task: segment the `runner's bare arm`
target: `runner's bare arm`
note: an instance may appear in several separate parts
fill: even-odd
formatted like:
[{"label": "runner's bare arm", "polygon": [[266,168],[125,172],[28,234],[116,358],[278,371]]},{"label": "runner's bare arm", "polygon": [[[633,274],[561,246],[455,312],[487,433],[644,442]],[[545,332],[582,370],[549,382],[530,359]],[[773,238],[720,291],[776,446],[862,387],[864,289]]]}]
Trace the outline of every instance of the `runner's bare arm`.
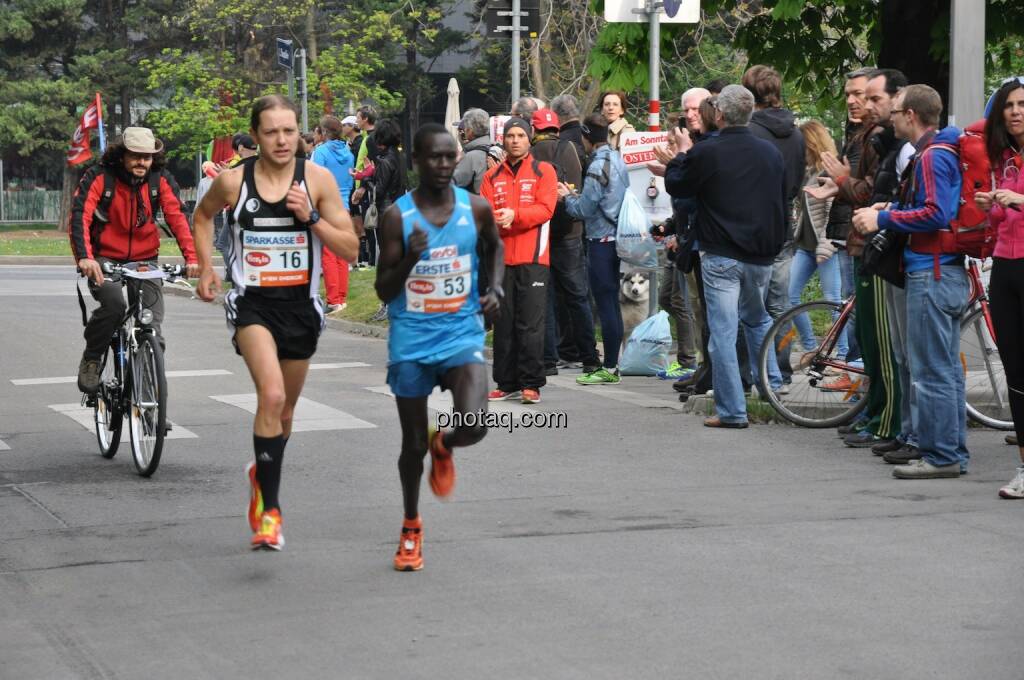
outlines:
[{"label": "runner's bare arm", "polygon": [[[358,254],[359,239],[354,230],[351,218],[341,199],[339,188],[331,172],[325,168],[307,162],[305,167],[307,180],[313,202],[321,218],[311,229],[320,239],[323,244],[337,256],[349,262],[354,262]],[[295,214],[299,219],[308,220],[308,209],[301,212],[296,209]]]},{"label": "runner's bare arm", "polygon": [[504,278],[504,244],[497,231],[492,210],[486,200],[477,196],[471,196],[471,204],[478,231],[478,236],[481,246],[479,250],[481,262],[487,266],[490,273],[490,279],[486,290],[481,291],[480,303],[486,317],[493,321],[500,307],[504,294],[501,284]]},{"label": "runner's bare arm", "polygon": [[385,303],[389,303],[400,293],[407,278],[427,246],[427,234],[416,224],[409,240],[409,249],[405,248],[403,241],[403,224],[398,205],[394,204],[385,211],[378,229],[378,248],[379,248],[375,289],[380,300]]},{"label": "runner's bare arm", "polygon": [[194,215],[195,244],[199,266],[199,282],[196,289],[198,297],[206,301],[212,301],[221,288],[221,280],[213,269],[212,258],[214,225],[213,220],[216,214],[227,205],[232,209],[240,190],[242,179],[242,167],[221,172],[214,180],[211,186],[196,209]]}]

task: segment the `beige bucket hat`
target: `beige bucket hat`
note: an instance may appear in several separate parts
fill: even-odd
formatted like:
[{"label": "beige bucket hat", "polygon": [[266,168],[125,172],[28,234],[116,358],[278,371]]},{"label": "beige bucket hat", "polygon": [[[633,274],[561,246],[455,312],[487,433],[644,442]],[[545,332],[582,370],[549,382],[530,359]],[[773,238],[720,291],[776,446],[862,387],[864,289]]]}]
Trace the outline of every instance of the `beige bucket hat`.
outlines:
[{"label": "beige bucket hat", "polygon": [[126,149],[134,153],[153,154],[160,153],[163,149],[163,143],[155,137],[150,129],[141,127],[128,127],[123,130],[122,141]]}]

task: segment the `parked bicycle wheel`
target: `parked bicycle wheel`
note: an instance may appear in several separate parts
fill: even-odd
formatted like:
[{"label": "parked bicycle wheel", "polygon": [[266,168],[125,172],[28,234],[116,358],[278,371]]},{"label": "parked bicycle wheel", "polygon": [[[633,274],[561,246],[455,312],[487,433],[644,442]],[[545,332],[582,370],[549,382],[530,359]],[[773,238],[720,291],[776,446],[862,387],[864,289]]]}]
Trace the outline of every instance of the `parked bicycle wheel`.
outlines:
[{"label": "parked bicycle wheel", "polygon": [[1008,388],[1002,362],[994,340],[988,328],[981,307],[975,307],[961,320],[960,357],[965,377],[966,408],[968,417],[981,425],[1000,430],[1010,430],[1014,428],[1009,402]]},{"label": "parked bicycle wheel", "polygon": [[[759,359],[761,390],[775,410],[788,421],[804,427],[820,428],[839,426],[852,420],[866,405],[866,383],[862,370],[852,369],[845,364],[845,357],[837,357],[835,338],[846,329],[835,325],[843,306],[839,303],[821,300],[798,305],[780,316],[770,329],[760,350]],[[788,394],[776,394],[771,391],[767,371],[768,352],[777,347],[780,353],[789,350],[793,374]],[[803,347],[794,319],[806,313],[816,343],[814,347]],[[824,383],[844,370],[849,373],[852,383],[848,390],[834,391],[823,389]]]},{"label": "parked bicycle wheel", "polygon": [[123,413],[120,405],[121,389],[116,373],[116,357],[113,347],[108,347],[101,359],[99,388],[95,397],[94,418],[96,433],[101,455],[108,459],[114,457],[119,447],[123,422]]},{"label": "parked bicycle wheel", "polygon": [[130,439],[134,462],[140,475],[148,477],[154,473],[158,467],[165,435],[167,393],[162,350],[156,337],[142,333],[132,367],[132,392],[129,412],[130,430]]}]

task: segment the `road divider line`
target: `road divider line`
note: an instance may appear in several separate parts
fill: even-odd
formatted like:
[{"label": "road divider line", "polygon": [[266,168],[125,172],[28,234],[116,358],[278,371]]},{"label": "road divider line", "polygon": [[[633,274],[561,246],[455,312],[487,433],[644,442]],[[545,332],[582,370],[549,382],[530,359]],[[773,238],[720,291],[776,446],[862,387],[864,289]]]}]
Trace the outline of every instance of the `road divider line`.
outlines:
[{"label": "road divider line", "polygon": [[0,440],[0,451],[3,451],[10,450],[10,446],[6,444],[3,440]]},{"label": "road divider line", "polygon": [[[301,396],[296,404],[293,422],[292,431],[315,431],[361,429],[377,428],[377,425],[356,417],[348,413]],[[224,403],[254,414],[257,407],[257,396],[254,392],[246,394],[222,395],[210,395],[211,399]]]},{"label": "road divider line", "polygon": [[[89,432],[95,432],[94,412],[92,408],[82,406],[79,402],[67,404],[57,404],[49,405],[48,408],[68,417],[81,425]],[[198,438],[198,435],[177,423],[171,421],[172,430],[166,434],[165,439],[187,439]],[[129,442],[129,428],[126,421],[122,427],[121,442]],[[125,421],[129,420],[126,415]]]},{"label": "road divider line", "polygon": [[309,370],[324,370],[332,369],[361,368],[370,367],[373,365],[363,362],[341,362],[337,363],[311,363],[309,366]]}]

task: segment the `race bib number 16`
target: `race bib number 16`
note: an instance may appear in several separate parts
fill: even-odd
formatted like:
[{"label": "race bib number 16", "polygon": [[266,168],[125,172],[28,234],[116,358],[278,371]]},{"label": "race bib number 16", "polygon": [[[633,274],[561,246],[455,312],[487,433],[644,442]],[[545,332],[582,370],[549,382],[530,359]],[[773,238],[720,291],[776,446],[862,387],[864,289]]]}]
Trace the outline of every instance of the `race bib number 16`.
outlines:
[{"label": "race bib number 16", "polygon": [[243,232],[243,257],[245,282],[247,286],[260,287],[273,287],[292,286],[308,284],[310,279],[308,236],[305,232],[265,232]]}]

